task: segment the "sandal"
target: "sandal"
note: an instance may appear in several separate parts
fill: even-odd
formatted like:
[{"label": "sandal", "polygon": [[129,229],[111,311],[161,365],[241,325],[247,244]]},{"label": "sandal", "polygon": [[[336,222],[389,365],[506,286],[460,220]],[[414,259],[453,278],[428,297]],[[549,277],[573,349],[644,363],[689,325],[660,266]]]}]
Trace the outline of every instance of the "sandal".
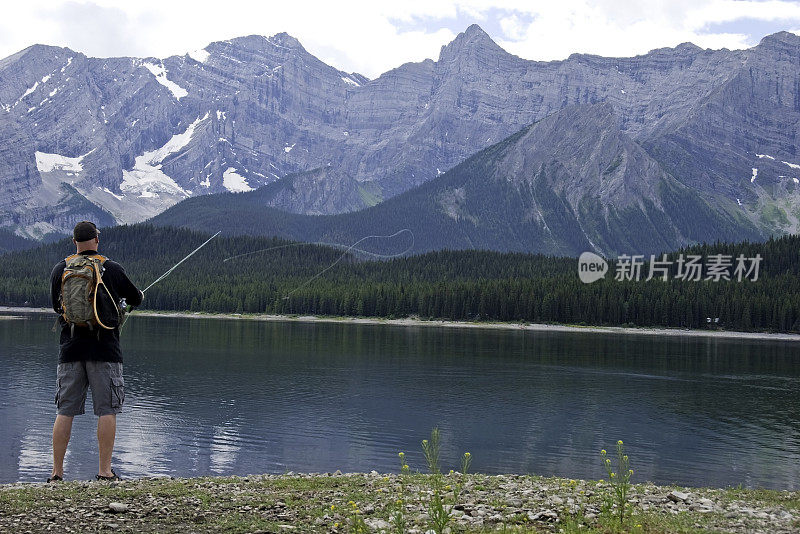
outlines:
[{"label": "sandal", "polygon": [[112,475],[113,476],[108,476],[96,475],[96,480],[101,481],[119,481],[120,477],[117,475],[113,469],[111,469]]},{"label": "sandal", "polygon": [[63,481],[63,479],[62,477],[57,475],[53,475],[53,476],[48,478],[46,483],[50,483]]}]

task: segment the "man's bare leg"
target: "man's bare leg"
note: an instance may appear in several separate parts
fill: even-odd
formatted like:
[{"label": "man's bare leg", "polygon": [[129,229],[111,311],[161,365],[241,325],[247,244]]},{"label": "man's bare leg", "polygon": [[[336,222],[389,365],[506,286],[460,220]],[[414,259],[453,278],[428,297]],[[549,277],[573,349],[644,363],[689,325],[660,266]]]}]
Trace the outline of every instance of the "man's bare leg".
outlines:
[{"label": "man's bare leg", "polygon": [[111,466],[112,454],[115,440],[116,426],[116,414],[105,415],[100,416],[98,420],[97,434],[99,449],[99,475],[108,477],[113,475],[111,471]]},{"label": "man's bare leg", "polygon": [[73,420],[72,416],[57,415],[53,428],[52,442],[53,448],[53,467],[52,476],[58,476],[63,478],[63,464],[68,444],[70,439]]}]

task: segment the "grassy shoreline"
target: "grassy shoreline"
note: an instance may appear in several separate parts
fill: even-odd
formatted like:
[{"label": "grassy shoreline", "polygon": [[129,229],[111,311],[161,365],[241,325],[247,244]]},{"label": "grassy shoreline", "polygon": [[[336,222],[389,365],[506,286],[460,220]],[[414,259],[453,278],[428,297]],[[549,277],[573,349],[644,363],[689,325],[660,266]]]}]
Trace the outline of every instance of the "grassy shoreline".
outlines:
[{"label": "grassy shoreline", "polygon": [[[500,322],[471,322],[433,319],[427,320],[412,317],[395,319],[372,317],[261,314],[241,313],[184,312],[151,310],[136,310],[134,316],[161,317],[191,318],[238,319],[260,321],[355,324],[452,328],[503,329],[543,332],[571,332],[603,334],[622,334],[664,336],[682,336],[739,339],[770,340],[800,342],[800,334],[764,332],[749,332],[741,331],[615,326],[602,326],[555,324]],[[53,313],[49,308],[33,308],[0,306],[0,313]]]},{"label": "grassy shoreline", "polygon": [[[116,483],[69,482],[58,484],[0,484],[0,531],[15,532],[57,530],[71,532],[113,529],[122,532],[380,532],[396,532],[393,518],[399,511],[405,522],[405,533],[423,533],[430,529],[430,475],[412,474],[381,475],[374,471],[368,474],[360,473],[260,475],[241,477],[168,478],[129,480]],[[605,503],[611,488],[607,482],[538,477],[526,475],[489,475],[452,473],[443,477],[448,489],[460,485],[460,493],[449,501],[449,532],[707,532],[797,532],[800,527],[800,492],[743,489],[683,488],[645,484],[633,484],[628,499],[633,514],[621,529]],[[110,507],[111,502],[121,504],[114,512]]]}]

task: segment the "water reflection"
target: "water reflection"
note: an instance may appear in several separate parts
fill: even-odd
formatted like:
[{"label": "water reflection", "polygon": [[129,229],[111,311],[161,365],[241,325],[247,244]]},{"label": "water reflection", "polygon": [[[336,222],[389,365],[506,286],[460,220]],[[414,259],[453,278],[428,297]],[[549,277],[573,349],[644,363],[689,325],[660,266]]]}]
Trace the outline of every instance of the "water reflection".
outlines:
[{"label": "water reflection", "polygon": [[[452,466],[464,450],[472,451],[475,469],[488,473],[511,472],[591,478],[604,476],[597,452],[625,439],[639,481],[704,485],[745,485],[795,489],[800,487],[800,398],[800,349],[793,343],[694,338],[450,329],[334,324],[274,323],[232,320],[141,318],[131,321],[124,335],[127,394],[125,414],[120,417],[115,461],[124,475],[193,475],[296,471],[396,471],[397,452],[404,449],[413,468],[423,465],[418,443],[435,424],[442,428],[444,457]],[[0,481],[40,480],[47,475],[54,377],[57,349],[49,317],[0,322],[0,421],[3,425]],[[71,478],[91,478],[96,468],[93,416],[77,417],[68,463]]]}]

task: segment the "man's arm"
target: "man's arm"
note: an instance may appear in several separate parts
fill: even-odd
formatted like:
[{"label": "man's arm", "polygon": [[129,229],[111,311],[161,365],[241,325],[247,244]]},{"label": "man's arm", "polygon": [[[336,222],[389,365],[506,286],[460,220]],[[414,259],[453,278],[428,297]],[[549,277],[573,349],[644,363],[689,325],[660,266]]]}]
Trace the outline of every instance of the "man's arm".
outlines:
[{"label": "man's arm", "polygon": [[58,314],[62,313],[60,301],[61,291],[61,279],[65,266],[65,262],[63,261],[57,264],[56,264],[51,274],[51,302],[53,310]]},{"label": "man's arm", "polygon": [[138,306],[142,303],[144,295],[130,280],[127,276],[123,267],[117,263],[112,261],[107,261],[105,265],[106,271],[104,275],[104,280],[108,277],[107,283],[110,282],[113,286],[118,296],[125,299],[128,305],[134,306]]}]

